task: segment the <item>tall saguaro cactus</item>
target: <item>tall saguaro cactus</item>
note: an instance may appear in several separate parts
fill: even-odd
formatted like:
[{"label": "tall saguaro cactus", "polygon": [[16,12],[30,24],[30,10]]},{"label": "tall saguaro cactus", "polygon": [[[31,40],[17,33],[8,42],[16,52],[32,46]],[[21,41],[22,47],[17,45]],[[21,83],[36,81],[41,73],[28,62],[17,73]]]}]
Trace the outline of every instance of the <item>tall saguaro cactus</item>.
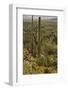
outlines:
[{"label": "tall saguaro cactus", "polygon": [[41,21],[41,17],[38,18],[38,30],[35,32],[38,32],[34,34],[33,29],[34,29],[33,26],[33,15],[32,17],[32,32],[31,30],[32,34],[31,45],[32,56],[36,56],[37,54],[37,57],[40,57],[41,46],[40,35],[40,29]]},{"label": "tall saguaro cactus", "polygon": [[34,33],[34,27],[33,18],[33,14],[32,16],[32,29],[31,34],[32,32],[31,42],[31,46],[32,56],[36,57],[36,51],[37,43],[36,45],[37,39],[36,33]]},{"label": "tall saguaro cactus", "polygon": [[39,17],[38,24],[38,57],[40,57],[40,43],[41,45],[40,40],[40,29],[41,21],[41,17]]}]

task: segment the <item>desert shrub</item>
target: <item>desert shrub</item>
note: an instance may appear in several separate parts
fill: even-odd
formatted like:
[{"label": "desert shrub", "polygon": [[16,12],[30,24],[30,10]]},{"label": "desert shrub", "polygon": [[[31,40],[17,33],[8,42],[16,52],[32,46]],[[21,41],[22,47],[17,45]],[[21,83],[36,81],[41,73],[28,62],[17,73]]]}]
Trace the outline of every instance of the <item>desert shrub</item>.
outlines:
[{"label": "desert shrub", "polygon": [[32,63],[25,61],[25,62],[23,66],[23,74],[32,74]]},{"label": "desert shrub", "polygon": [[47,43],[46,46],[47,49],[48,47],[48,55],[55,54],[57,50],[56,47],[57,49],[56,45],[53,45],[53,43]]},{"label": "desert shrub", "polygon": [[58,70],[53,67],[47,67],[44,69],[44,73],[56,73],[57,71]]},{"label": "desert shrub", "polygon": [[37,59],[36,63],[40,66],[47,66],[47,58],[45,56],[41,56],[38,58]]},{"label": "desert shrub", "polygon": [[41,74],[44,73],[44,71],[45,67],[43,66],[37,66],[36,70],[38,74],[39,73]]},{"label": "desert shrub", "polygon": [[44,71],[44,73],[49,73],[49,72],[48,68],[45,68]]},{"label": "desert shrub", "polygon": [[51,55],[47,57],[48,65],[49,66],[53,66],[57,65],[57,58],[53,55]]},{"label": "desert shrub", "polygon": [[53,65],[52,67],[49,67],[50,73],[57,73],[57,67],[56,69]]},{"label": "desert shrub", "polygon": [[40,74],[44,73],[44,71],[45,67],[43,66],[39,66],[37,65],[35,69],[33,67],[32,69],[32,73],[35,74]]},{"label": "desert shrub", "polygon": [[43,55],[47,57],[47,56],[51,55],[55,55],[56,57],[57,53],[57,48],[56,44],[53,43],[49,41],[44,41],[46,42],[42,42],[45,44],[42,44],[41,51],[42,54],[43,52]]}]

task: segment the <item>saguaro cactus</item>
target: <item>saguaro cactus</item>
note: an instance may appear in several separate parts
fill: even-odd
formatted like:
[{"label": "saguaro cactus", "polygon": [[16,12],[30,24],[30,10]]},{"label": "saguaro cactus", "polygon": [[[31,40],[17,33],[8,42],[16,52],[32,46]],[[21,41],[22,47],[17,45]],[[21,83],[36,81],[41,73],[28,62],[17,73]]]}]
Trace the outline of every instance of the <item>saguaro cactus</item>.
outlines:
[{"label": "saguaro cactus", "polygon": [[[38,18],[38,29],[35,34],[33,30],[34,29],[33,26],[33,15],[32,17],[32,32],[31,30],[32,34],[31,47],[32,52],[32,56],[36,56],[40,57],[41,46],[40,35],[40,29],[41,21],[41,17]],[[36,35],[36,33],[37,33],[37,34]]]},{"label": "saguaro cactus", "polygon": [[38,24],[38,57],[40,57],[40,29],[41,21],[41,17],[39,17]]}]

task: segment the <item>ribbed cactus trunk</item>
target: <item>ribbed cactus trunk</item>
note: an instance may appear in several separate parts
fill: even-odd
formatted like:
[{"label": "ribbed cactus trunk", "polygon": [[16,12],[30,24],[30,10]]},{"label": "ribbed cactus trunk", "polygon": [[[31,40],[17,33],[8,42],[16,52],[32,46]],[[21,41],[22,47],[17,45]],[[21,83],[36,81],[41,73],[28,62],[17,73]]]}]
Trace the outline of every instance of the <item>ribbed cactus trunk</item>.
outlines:
[{"label": "ribbed cactus trunk", "polygon": [[41,17],[39,17],[38,24],[38,57],[40,57],[40,29],[41,21]]}]

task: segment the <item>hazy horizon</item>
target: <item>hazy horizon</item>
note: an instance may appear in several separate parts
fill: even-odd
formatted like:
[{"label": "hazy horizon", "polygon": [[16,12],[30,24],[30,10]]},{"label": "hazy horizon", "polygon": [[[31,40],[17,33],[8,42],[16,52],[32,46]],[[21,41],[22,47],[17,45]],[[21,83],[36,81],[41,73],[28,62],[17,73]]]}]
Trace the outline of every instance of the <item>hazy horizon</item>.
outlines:
[{"label": "hazy horizon", "polygon": [[[53,20],[51,19],[56,20],[57,20],[57,16],[44,16],[37,15],[33,15],[33,19],[38,19],[39,16],[40,16],[42,20]],[[32,15],[23,15],[23,17],[24,21],[31,20],[32,19]]]}]

